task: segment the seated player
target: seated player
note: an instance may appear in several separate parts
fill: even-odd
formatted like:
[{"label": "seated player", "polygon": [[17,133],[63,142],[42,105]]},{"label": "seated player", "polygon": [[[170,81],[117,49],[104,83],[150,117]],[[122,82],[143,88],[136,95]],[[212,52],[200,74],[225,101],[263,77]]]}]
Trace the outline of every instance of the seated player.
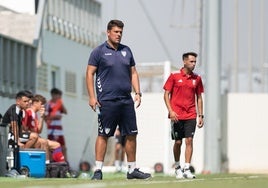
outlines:
[{"label": "seated player", "polygon": [[16,95],[16,103],[10,106],[3,116],[2,123],[9,124],[10,124],[10,132],[13,136],[14,134],[14,140],[12,140],[18,144],[20,148],[29,148],[40,147],[40,142],[38,142],[38,134],[36,133],[24,132],[22,129],[22,120],[26,114],[25,111],[29,106],[30,100],[32,96],[32,95],[29,91],[25,90],[21,91],[19,91]]},{"label": "seated player", "polygon": [[[26,110],[26,117],[23,122],[24,126],[24,129],[39,134],[42,132],[43,126],[45,109],[44,106],[46,102],[46,98],[42,96],[37,94],[32,97],[32,103],[30,107]],[[57,162],[65,162],[65,160],[60,143],[52,140],[46,139],[39,137],[40,142],[45,145],[47,145],[46,150],[47,156],[47,160],[50,159],[50,154],[52,151],[52,161]],[[38,118],[38,113],[39,111],[40,118]]]}]

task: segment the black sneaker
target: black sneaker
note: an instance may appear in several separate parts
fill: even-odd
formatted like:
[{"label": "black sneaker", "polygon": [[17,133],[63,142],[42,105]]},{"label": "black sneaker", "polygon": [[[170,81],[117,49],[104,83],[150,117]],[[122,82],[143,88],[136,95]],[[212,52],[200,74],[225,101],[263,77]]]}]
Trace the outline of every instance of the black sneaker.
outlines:
[{"label": "black sneaker", "polygon": [[90,179],[95,180],[102,180],[102,171],[99,169],[95,171],[93,177]]},{"label": "black sneaker", "polygon": [[151,174],[142,172],[137,168],[136,167],[132,173],[129,173],[128,171],[127,175],[127,179],[147,179],[151,178]]}]

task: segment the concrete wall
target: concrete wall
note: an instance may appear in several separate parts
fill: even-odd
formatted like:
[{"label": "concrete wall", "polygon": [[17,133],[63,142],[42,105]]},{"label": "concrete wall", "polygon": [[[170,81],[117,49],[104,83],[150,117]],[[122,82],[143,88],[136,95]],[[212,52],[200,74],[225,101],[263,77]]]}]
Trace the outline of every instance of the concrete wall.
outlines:
[{"label": "concrete wall", "polygon": [[268,165],[267,161],[268,157],[268,152],[267,148],[268,144],[268,139],[266,138],[268,131],[267,115],[268,99],[268,94],[229,94],[228,97],[228,146],[229,172],[264,172],[268,173]]},{"label": "concrete wall", "polygon": [[[164,101],[163,97],[163,93],[144,93],[142,99],[142,103],[140,107],[136,110],[137,116],[138,128],[139,128],[137,152],[137,165],[141,167],[146,167],[153,168],[156,162],[160,162],[164,164],[164,171],[168,173],[175,173],[171,166],[174,164],[173,153],[173,142],[170,135],[170,122],[168,118],[167,119],[168,113]],[[194,138],[194,151],[192,163],[197,170],[201,171],[203,167],[203,134],[204,129],[200,129],[196,128],[196,134]],[[184,162],[184,154],[182,152],[181,161]],[[183,144],[182,151],[184,151],[185,147]]]},{"label": "concrete wall", "polygon": [[[268,151],[266,148],[268,145],[268,141],[266,135],[268,131],[267,120],[268,94],[234,94],[232,93],[227,95],[227,121],[223,120],[222,122],[227,122],[228,125],[224,124],[221,126],[227,126],[226,137],[227,139],[227,165],[227,170],[230,172],[239,172],[248,173],[246,172],[259,173],[268,172],[268,163],[266,162],[268,157]],[[162,93],[158,93],[154,94],[144,94],[142,100],[142,106],[137,111],[138,124],[139,128],[137,158],[137,164],[141,166],[152,167],[157,162],[163,162],[168,169],[165,171],[169,171],[174,161],[173,159],[172,150],[173,142],[171,142],[169,121],[167,119],[167,113]],[[202,172],[204,163],[204,131],[206,131],[206,125],[201,129],[197,128],[194,140],[194,150],[192,164],[195,168],[197,173]],[[182,160],[185,158],[182,154]],[[209,114],[204,113],[208,116]]]},{"label": "concrete wall", "polygon": [[[69,114],[63,116],[63,129],[65,136],[67,148],[67,157],[70,164],[73,169],[77,169],[81,159],[86,160],[93,164],[94,162],[94,144],[97,132],[97,122],[96,115],[90,108],[88,104],[88,97],[82,93],[84,87],[85,87],[83,80],[85,76],[88,58],[91,48],[59,36],[54,33],[44,30],[42,37],[44,38],[42,41],[42,62],[48,64],[48,91],[38,90],[37,93],[43,94],[49,101],[50,95],[49,91],[53,87],[50,74],[51,67],[55,66],[59,67],[58,82],[57,86],[63,91],[63,101]],[[75,85],[76,93],[65,93],[65,87],[66,81],[65,74],[66,70],[75,73],[76,77]],[[46,127],[41,135],[46,138]],[[87,145],[88,138],[89,140]]]}]

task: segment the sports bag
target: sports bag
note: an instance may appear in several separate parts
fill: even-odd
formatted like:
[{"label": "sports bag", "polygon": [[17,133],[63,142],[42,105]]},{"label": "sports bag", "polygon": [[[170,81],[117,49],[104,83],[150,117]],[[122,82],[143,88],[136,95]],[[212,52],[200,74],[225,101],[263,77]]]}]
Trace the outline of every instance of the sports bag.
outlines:
[{"label": "sports bag", "polygon": [[46,165],[46,178],[69,178],[70,176],[70,168],[68,164],[69,163],[63,162],[52,162],[54,163],[50,163]]}]

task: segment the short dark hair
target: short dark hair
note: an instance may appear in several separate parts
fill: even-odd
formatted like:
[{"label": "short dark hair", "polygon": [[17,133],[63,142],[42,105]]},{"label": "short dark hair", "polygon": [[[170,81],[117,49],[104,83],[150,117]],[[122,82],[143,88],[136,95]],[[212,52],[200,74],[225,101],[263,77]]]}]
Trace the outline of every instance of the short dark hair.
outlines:
[{"label": "short dark hair", "polygon": [[116,26],[116,27],[123,28],[124,27],[124,23],[120,20],[110,20],[108,24],[107,25],[107,30],[111,30],[112,28]]},{"label": "short dark hair", "polygon": [[19,99],[23,97],[32,98],[33,96],[32,92],[28,90],[21,90],[23,91],[19,91],[16,95],[16,99]]},{"label": "short dark hair", "polygon": [[52,88],[50,92],[52,96],[52,94],[57,94],[62,95],[62,91],[60,89],[56,88]]},{"label": "short dark hair", "polygon": [[183,61],[184,60],[188,58],[190,56],[198,57],[197,56],[199,55],[197,53],[193,52],[186,52],[188,53],[184,53],[182,56]]},{"label": "short dark hair", "polygon": [[27,94],[28,92],[28,98],[32,98],[34,96],[33,92],[32,92],[29,90],[24,90]]}]

